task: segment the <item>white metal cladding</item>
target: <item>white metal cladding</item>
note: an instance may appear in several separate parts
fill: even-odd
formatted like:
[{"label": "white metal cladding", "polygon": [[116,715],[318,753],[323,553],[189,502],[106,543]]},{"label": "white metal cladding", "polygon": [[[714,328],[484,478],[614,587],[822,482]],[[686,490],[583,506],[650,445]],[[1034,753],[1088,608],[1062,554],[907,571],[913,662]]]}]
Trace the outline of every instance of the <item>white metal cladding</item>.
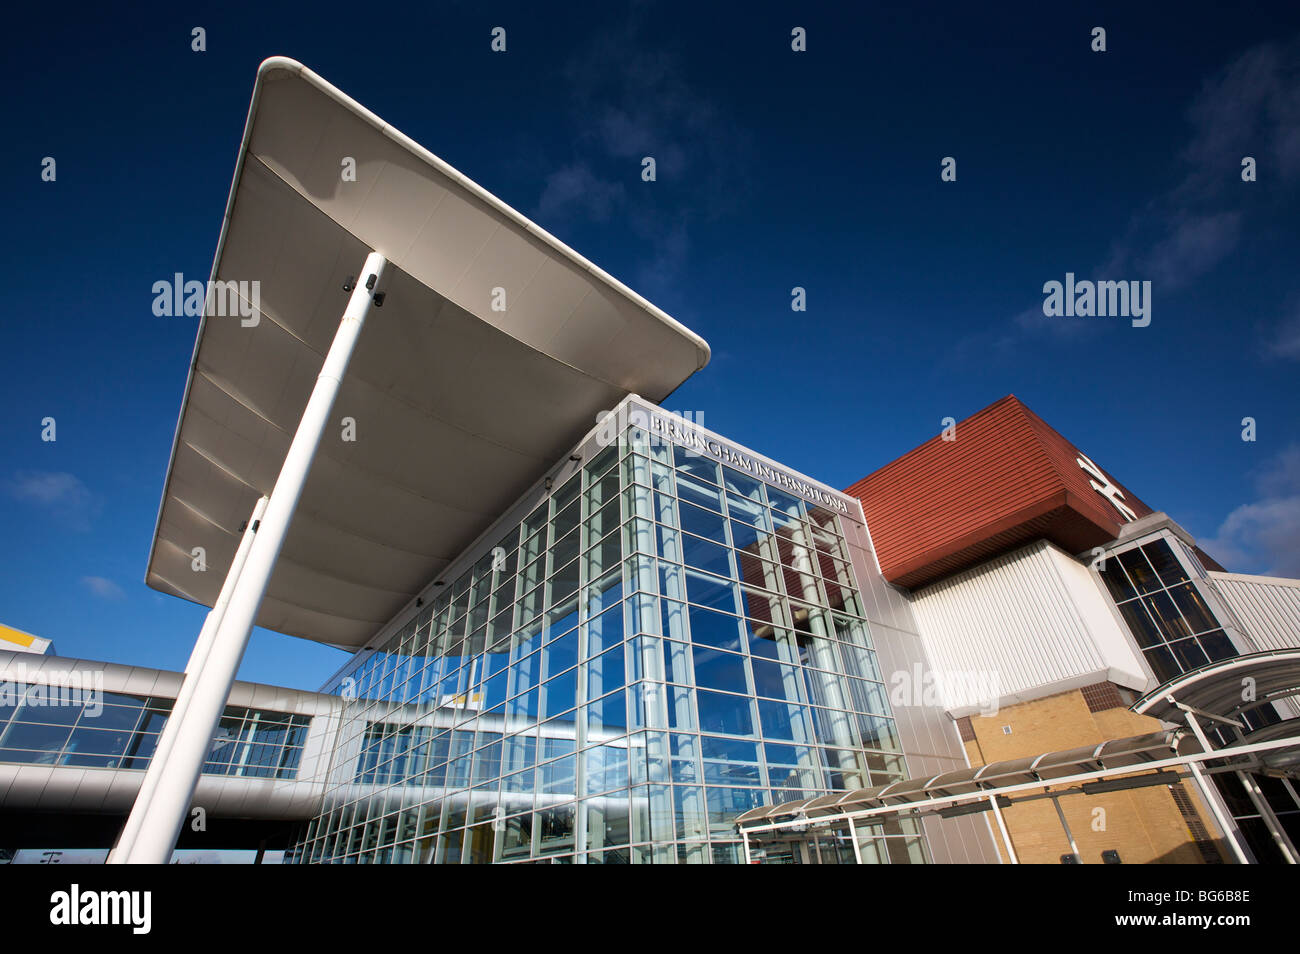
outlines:
[{"label": "white metal cladding", "polygon": [[[254,500],[271,491],[347,302],[341,287],[373,250],[390,260],[379,286],[385,306],[369,319],[338,392],[330,429],[315,458],[255,622],[270,629],[348,648],[360,647],[535,480],[597,417],[632,391],[659,402],[709,360],[707,343],[300,64],[274,57],[260,68],[211,277],[256,295],[256,316],[232,315],[220,295],[211,296],[201,321],[146,574],[150,587],[210,606],[215,601]],[[356,181],[340,178],[343,158],[355,159]],[[341,437],[345,417],[356,426],[351,438]]]},{"label": "white metal cladding", "polygon": [[982,691],[992,680],[1000,706],[1107,679],[1140,690],[1149,681],[1132,645],[1104,604],[1099,590],[1086,569],[1050,543],[1041,540],[912,593],[913,607],[932,666],[941,702],[954,715],[972,714],[988,707],[991,701]]},{"label": "white metal cladding", "polygon": [[1209,577],[1216,591],[1227,604],[1257,651],[1294,648],[1300,647],[1300,580],[1216,572],[1210,572]]}]

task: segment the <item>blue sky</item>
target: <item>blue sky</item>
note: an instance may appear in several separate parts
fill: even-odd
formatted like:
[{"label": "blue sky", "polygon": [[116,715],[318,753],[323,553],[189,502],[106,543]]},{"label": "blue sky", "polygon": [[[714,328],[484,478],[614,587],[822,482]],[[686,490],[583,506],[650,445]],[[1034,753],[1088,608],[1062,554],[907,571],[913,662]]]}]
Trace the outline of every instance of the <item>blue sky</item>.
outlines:
[{"label": "blue sky", "polygon": [[[197,323],[151,314],[153,281],[209,271],[257,64],[271,54],[294,56],[711,341],[714,361],[665,403],[724,435],[830,484],[843,487],[993,400],[1012,392],[1154,507],[1166,510],[1232,570],[1300,575],[1300,6],[1289,3],[1131,10],[1122,5],[843,11],[834,4],[635,4],[630,7],[471,3],[424,5],[420,12],[272,4],[11,12],[4,70],[6,108],[0,380],[0,621],[55,640],[61,654],[180,669],[205,611],[144,587],[142,577]],[[1152,281],[1152,323],[1042,316],[1043,283],[1078,277]],[[337,650],[258,630],[240,677],[314,689],[345,658]],[[1241,157],[1257,158],[1258,181],[1241,182]],[[642,156],[658,160],[657,182],[640,180]],[[807,289],[807,312],[791,312],[791,287]],[[957,159],[957,181],[940,182],[942,157]],[[1107,52],[1090,50],[1092,27],[1106,28]],[[494,26],[506,28],[507,52],[489,50]],[[206,28],[207,52],[191,51],[192,27]],[[790,50],[794,26],[807,29],[807,52]],[[41,441],[41,419],[56,418],[57,442]],[[57,181],[40,181],[43,157],[56,158]],[[1246,416],[1257,419],[1257,441],[1240,439]]]}]

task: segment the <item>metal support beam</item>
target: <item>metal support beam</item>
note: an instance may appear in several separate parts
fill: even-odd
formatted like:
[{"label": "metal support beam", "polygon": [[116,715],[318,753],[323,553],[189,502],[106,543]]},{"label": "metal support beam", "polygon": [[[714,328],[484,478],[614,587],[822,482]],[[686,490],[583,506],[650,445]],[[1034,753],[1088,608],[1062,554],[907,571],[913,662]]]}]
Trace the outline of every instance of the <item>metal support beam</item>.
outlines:
[{"label": "metal support beam", "polygon": [[[864,819],[893,814],[916,813],[930,813],[940,808],[976,797],[985,798],[991,795],[1005,796],[1038,790],[1051,786],[1067,786],[1141,771],[1198,767],[1201,763],[1249,756],[1261,753],[1300,748],[1300,736],[1266,741],[1234,746],[1212,751],[1188,754],[1131,765],[1118,766],[1064,777],[1013,784],[984,790],[977,795],[972,793],[939,796],[817,816],[815,820],[823,824],[831,824],[851,818]],[[791,829],[797,831],[809,824],[807,816],[798,816],[785,821],[741,825],[742,832],[753,835],[763,832]],[[1233,771],[1229,768],[1219,771]]]},{"label": "metal support beam", "polygon": [[1287,863],[1293,865],[1297,864],[1297,853],[1296,848],[1269,804],[1255,779],[1247,773],[1238,771],[1236,775],[1256,808]]},{"label": "metal support beam", "polygon": [[1052,795],[1051,799],[1068,842],[1071,851],[1079,860],[1082,864],[1082,856],[1080,853],[1076,842],[1062,810],[1058,796]]},{"label": "metal support beam", "polygon": [[[1253,864],[1254,860],[1234,819],[1211,782],[1207,778],[1202,767],[1194,761],[1189,766],[1202,798],[1209,808],[1239,864]],[[1181,707],[1187,722],[1205,753],[1216,751],[1209,741],[1193,712],[1187,707]]]},{"label": "metal support beam", "polygon": [[1171,697],[1166,697],[1169,702],[1185,713],[1199,716],[1214,722],[1245,730],[1245,724],[1241,721],[1225,717],[1177,702]]},{"label": "metal support beam", "polygon": [[[197,675],[194,693],[148,809],[129,854],[121,862],[166,864],[187,814],[213,732],[219,722],[263,598],[355,346],[373,301],[372,295],[388,262],[377,251],[368,255],[285,458],[263,518],[203,668]],[[138,801],[132,815],[143,810]]]},{"label": "metal support beam", "polygon": [[269,499],[263,496],[258,499],[246,524],[217,600],[208,614],[186,666],[181,686],[171,712],[161,733],[130,814],[108,859],[108,863],[117,863],[127,857],[146,817],[154,794],[192,698],[198,674],[205,664],[216,634],[247,559],[255,535]]},{"label": "metal support beam", "polygon": [[851,817],[848,822],[849,835],[851,839],[856,864],[863,865],[862,857],[855,824]]},{"label": "metal support beam", "polygon": [[997,800],[998,796],[994,795],[990,795],[988,799],[1000,831],[1010,859],[1010,863],[1015,864],[1019,864],[1013,845],[999,805]]}]

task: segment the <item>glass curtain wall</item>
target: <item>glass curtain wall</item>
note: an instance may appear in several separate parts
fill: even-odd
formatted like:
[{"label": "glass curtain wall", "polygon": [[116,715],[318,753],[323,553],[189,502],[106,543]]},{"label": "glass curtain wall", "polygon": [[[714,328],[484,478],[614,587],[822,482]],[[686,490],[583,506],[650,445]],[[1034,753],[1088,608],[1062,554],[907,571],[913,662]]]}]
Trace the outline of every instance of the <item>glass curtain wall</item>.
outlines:
[{"label": "glass curtain wall", "polygon": [[1234,657],[1237,653],[1185,567],[1164,537],[1109,556],[1099,571],[1114,602],[1156,677],[1163,683],[1214,661]]},{"label": "glass curtain wall", "polygon": [[[25,764],[143,770],[147,768],[175,700],[171,699],[96,690],[70,699],[66,690],[56,686],[10,683],[0,691],[0,762]],[[303,746],[311,720],[308,716],[235,706],[226,706],[202,770],[206,774],[251,778],[296,779]]]},{"label": "glass curtain wall", "polygon": [[[602,448],[471,566],[453,578],[377,651],[364,654],[326,689],[349,701],[322,813],[291,857],[304,862],[383,863],[734,863],[742,860],[734,816],[759,804],[887,783],[904,777],[904,761],[837,514],[708,457],[632,427],[613,445]],[[925,860],[920,831],[889,833],[910,836],[894,857]]]}]

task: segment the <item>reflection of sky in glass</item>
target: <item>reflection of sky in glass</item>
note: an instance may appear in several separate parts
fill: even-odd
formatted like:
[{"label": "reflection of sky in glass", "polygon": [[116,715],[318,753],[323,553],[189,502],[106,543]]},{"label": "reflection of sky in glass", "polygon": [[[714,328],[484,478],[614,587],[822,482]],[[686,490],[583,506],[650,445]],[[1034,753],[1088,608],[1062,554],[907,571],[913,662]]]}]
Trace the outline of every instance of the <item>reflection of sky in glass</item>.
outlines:
[{"label": "reflection of sky in glass", "polygon": [[903,776],[902,759],[837,515],[700,454],[634,439],[600,451],[471,567],[460,574],[378,651],[359,657],[330,687],[351,700],[327,793],[327,806],[293,854],[303,860],[461,863],[585,857],[588,862],[739,860],[733,816],[759,804],[885,783]]}]

